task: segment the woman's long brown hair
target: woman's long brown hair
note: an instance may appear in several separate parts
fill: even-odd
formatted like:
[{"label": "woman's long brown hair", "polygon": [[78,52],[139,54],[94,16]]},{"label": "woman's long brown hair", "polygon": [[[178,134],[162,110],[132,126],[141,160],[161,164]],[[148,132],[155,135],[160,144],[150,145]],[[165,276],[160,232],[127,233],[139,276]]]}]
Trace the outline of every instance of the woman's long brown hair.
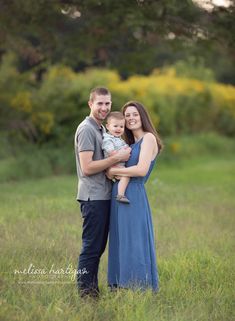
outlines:
[{"label": "woman's long brown hair", "polygon": [[[134,106],[137,110],[139,113],[141,120],[143,131],[152,133],[155,136],[157,143],[159,151],[158,152],[159,154],[163,147],[163,144],[155,128],[154,127],[152,122],[144,106],[140,103],[136,101],[128,101],[122,108],[122,112],[124,116],[125,114],[126,109],[130,106]],[[131,130],[129,130],[125,125],[125,130],[124,135],[126,142],[130,145],[135,143],[134,136]]]}]

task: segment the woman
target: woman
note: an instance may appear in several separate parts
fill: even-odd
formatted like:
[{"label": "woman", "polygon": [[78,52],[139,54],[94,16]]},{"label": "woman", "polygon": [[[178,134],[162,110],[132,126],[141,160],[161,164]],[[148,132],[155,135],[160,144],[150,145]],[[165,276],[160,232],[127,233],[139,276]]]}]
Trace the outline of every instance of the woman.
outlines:
[{"label": "woman", "polygon": [[125,117],[125,134],[127,143],[131,146],[132,150],[130,158],[127,163],[125,168],[113,167],[108,170],[109,177],[118,176],[126,176],[131,177],[129,184],[126,191],[126,195],[130,201],[130,204],[122,204],[117,202],[115,198],[117,194],[117,182],[113,185],[109,239],[108,285],[112,287],[131,288],[142,288],[140,289],[152,288],[154,291],[158,289],[158,277],[156,261],[153,229],[150,209],[144,185],[148,178],[153,168],[157,156],[162,148],[162,144],[160,139],[154,128],[148,115],[142,104],[132,101],[127,103],[123,106],[122,111]]}]

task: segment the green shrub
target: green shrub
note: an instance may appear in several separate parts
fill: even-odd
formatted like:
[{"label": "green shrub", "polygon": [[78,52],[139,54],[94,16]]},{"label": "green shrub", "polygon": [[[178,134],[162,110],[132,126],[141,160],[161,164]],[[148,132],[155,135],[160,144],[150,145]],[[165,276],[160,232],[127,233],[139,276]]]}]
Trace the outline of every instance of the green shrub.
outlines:
[{"label": "green shrub", "polygon": [[72,139],[77,126],[89,112],[89,108],[87,104],[89,93],[92,88],[99,85],[108,87],[112,93],[113,110],[119,110],[128,100],[137,100],[143,103],[149,112],[155,126],[162,136],[190,134],[213,131],[224,135],[235,136],[235,87],[228,85],[224,85],[213,82],[213,76],[200,65],[198,71],[181,62],[174,66],[154,71],[148,76],[135,75],[123,81],[115,71],[103,69],[90,69],[81,73],[74,72],[71,68],[61,65],[50,66],[44,75],[40,83],[36,81],[34,72],[22,74],[17,70],[14,55],[5,55],[2,60],[0,67],[0,132],[6,131],[13,140],[18,141],[18,136],[24,137],[25,141],[42,144],[50,142],[57,146],[62,146]]}]

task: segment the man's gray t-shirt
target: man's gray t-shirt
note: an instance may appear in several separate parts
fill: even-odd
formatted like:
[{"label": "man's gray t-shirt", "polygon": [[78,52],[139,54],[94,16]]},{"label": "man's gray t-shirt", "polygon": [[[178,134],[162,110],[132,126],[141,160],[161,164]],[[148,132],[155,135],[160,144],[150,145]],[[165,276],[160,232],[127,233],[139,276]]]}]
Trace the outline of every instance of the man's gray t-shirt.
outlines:
[{"label": "man's gray t-shirt", "polygon": [[104,171],[89,176],[85,176],[82,171],[80,164],[79,153],[85,151],[94,151],[92,160],[99,160],[104,159],[104,155],[102,149],[102,132],[106,132],[104,126],[100,127],[92,117],[86,117],[86,119],[79,125],[75,134],[75,147],[76,163],[78,178],[78,187],[77,200],[81,200],[85,201],[90,200],[109,200],[111,197],[111,182],[106,176]]}]

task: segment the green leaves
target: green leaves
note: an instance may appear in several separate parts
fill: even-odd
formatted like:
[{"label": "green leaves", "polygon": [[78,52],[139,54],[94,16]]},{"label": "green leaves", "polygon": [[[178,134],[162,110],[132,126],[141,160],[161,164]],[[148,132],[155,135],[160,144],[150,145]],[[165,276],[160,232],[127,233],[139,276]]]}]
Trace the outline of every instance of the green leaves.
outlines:
[{"label": "green leaves", "polygon": [[211,41],[218,46],[222,43],[228,53],[232,53],[235,46],[233,25],[234,6],[227,9],[219,8],[209,13],[198,8],[192,1],[186,0],[179,1],[173,0],[149,0],[139,1],[133,0],[127,1],[123,0],[115,1],[105,0],[99,1],[89,0],[83,1],[75,0],[67,1],[57,0],[51,1],[41,0],[36,2],[32,0],[0,1],[0,8],[1,32],[0,37],[2,50],[14,49],[23,60],[28,62],[27,68],[38,64],[45,60],[53,63],[61,62],[80,70],[88,66],[97,66],[114,67],[123,72],[123,60],[134,61],[135,65],[130,67],[132,72],[148,73],[155,65],[159,58],[158,53],[160,48],[170,45],[164,55],[168,55],[173,49],[175,54],[182,51],[181,43],[189,42],[191,47],[197,46],[201,47],[200,55],[204,55],[203,48],[198,40],[203,36],[205,41]]}]

